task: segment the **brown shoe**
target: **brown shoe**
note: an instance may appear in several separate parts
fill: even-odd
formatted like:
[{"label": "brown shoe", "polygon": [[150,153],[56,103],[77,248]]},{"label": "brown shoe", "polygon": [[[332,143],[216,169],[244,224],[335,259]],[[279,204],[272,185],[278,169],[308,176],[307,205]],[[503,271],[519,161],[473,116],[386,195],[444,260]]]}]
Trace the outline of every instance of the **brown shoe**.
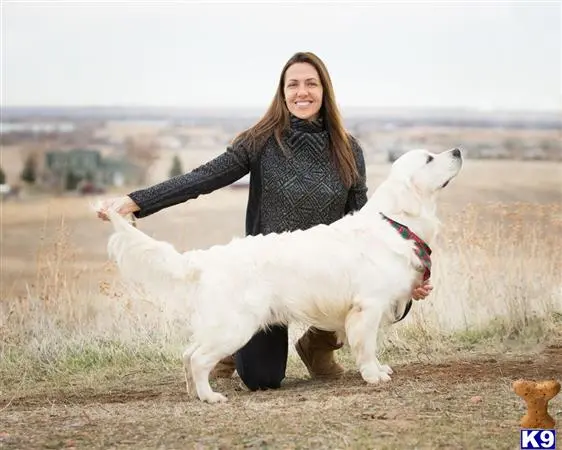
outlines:
[{"label": "brown shoe", "polygon": [[231,355],[226,357],[219,361],[210,373],[209,377],[210,379],[223,378],[231,378],[234,373],[236,368],[235,365],[235,360],[233,355]]},{"label": "brown shoe", "polygon": [[338,378],[342,376],[345,370],[342,366],[335,362],[333,352],[343,346],[343,344],[338,344],[336,335],[335,333],[321,330],[311,327],[307,331],[295,344],[295,349],[309,371],[311,378],[328,379]]}]

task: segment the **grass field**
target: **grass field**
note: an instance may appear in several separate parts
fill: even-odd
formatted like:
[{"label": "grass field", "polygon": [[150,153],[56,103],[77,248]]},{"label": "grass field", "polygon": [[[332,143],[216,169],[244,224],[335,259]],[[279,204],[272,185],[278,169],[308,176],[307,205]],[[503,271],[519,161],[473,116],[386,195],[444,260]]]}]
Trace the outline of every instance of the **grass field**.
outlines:
[{"label": "grass field", "polygon": [[[309,380],[299,359],[291,353],[287,378],[281,390],[249,393],[239,388],[237,378],[213,382],[231,401],[224,405],[208,405],[186,398],[180,357],[185,342],[183,329],[158,312],[158,305],[134,301],[124,292],[105,251],[110,226],[95,219],[84,198],[33,198],[1,204],[2,272],[0,311],[0,448],[451,448],[517,449],[519,434],[518,421],[525,411],[522,401],[509,389],[515,378],[562,379],[562,281],[559,271],[562,236],[562,167],[561,163],[492,161],[468,161],[459,178],[444,191],[440,207],[443,226],[439,242],[434,251],[433,292],[426,302],[417,302],[409,317],[389,332],[381,356],[396,369],[392,382],[381,386],[367,386],[360,378],[345,348],[337,356],[349,371],[343,380],[323,382]],[[226,189],[140,220],[139,227],[153,236],[170,241],[182,250],[205,247],[242,235],[247,191]],[[374,188],[389,168],[385,164],[369,167],[370,188]],[[560,425],[562,418],[562,394],[552,401],[549,409]],[[293,340],[302,329],[295,326]]]}]

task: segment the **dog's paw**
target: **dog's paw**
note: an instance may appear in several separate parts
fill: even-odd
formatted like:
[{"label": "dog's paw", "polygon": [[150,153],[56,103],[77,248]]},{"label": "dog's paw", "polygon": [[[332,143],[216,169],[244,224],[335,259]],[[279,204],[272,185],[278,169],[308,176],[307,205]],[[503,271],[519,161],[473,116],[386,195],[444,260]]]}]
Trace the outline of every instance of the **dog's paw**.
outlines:
[{"label": "dog's paw", "polygon": [[200,401],[201,400],[208,403],[223,403],[228,401],[227,397],[222,394],[215,392],[213,392],[205,396],[200,397]]},{"label": "dog's paw", "polygon": [[381,370],[387,374],[388,375],[392,375],[393,373],[393,369],[388,365],[381,365]]},{"label": "dog's paw", "polygon": [[372,384],[376,384],[384,382],[387,382],[391,380],[391,378],[388,373],[378,369],[378,367],[369,367],[361,369],[361,374],[363,379],[368,383]]}]

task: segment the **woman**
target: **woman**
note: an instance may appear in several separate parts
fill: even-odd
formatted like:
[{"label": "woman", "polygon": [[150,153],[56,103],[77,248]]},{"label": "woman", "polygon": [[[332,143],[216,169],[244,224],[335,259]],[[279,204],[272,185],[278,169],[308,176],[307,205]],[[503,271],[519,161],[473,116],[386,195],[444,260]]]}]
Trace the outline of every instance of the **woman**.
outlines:
[{"label": "woman", "polygon": [[[134,213],[136,217],[145,217],[162,209],[197,197],[228,185],[250,172],[249,198],[246,213],[246,235],[253,235],[306,229],[319,224],[330,224],[350,212],[360,209],[368,201],[363,153],[357,141],[346,132],[336,103],[330,76],[323,62],[311,52],[299,52],[292,56],[282,69],[277,90],[270,106],[263,117],[255,125],[238,135],[224,153],[189,173],[175,177],[154,186],[130,193],[119,210],[120,214]],[[232,357],[223,359],[212,372],[219,377],[230,377],[236,368],[243,382],[250,390],[278,388],[285,375],[288,347],[288,328],[282,324],[265,331],[259,332]],[[333,351],[341,347],[334,333],[311,328],[297,342],[296,349],[312,377],[325,378],[339,377],[345,370],[334,361]],[[427,284],[415,289],[412,295],[416,299],[426,298],[432,287]],[[103,211],[99,217],[108,220]]]}]

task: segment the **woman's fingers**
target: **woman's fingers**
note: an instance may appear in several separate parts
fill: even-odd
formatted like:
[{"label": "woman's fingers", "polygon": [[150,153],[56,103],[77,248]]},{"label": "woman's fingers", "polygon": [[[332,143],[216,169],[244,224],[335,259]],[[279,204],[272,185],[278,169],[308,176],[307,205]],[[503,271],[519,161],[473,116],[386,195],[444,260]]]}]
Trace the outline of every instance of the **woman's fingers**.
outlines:
[{"label": "woman's fingers", "polygon": [[430,283],[426,283],[422,285],[415,288],[412,293],[412,298],[415,300],[422,300],[426,298],[431,292],[433,288]]},{"label": "woman's fingers", "polygon": [[139,210],[138,206],[128,197],[127,196],[123,197],[119,197],[106,199],[102,200],[99,208],[97,212],[97,217],[105,221],[109,220],[107,213],[108,209],[114,209],[121,215],[126,215],[133,212]]}]

